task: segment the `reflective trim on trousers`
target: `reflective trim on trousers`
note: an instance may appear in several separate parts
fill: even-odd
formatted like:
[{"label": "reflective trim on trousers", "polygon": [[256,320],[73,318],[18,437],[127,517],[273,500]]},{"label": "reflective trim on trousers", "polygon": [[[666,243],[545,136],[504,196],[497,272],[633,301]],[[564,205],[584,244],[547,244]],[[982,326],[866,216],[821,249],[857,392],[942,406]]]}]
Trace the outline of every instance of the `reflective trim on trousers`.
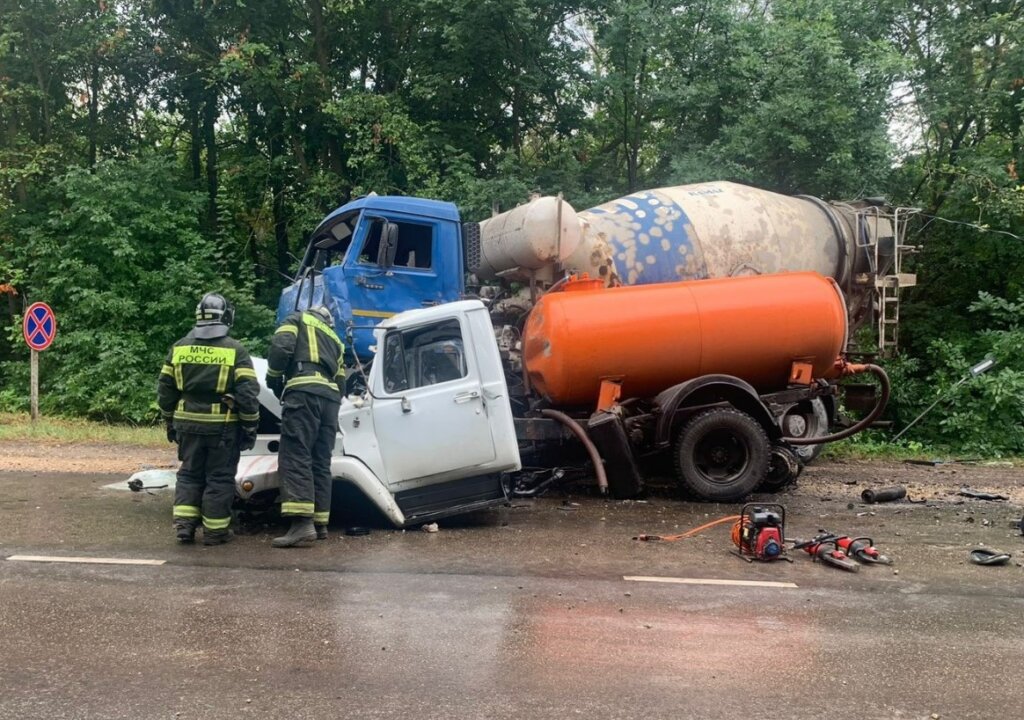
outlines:
[{"label": "reflective trim on trousers", "polygon": [[328,511],[326,512],[314,512],[313,518],[315,524],[328,524],[329,520],[330,512]]},{"label": "reflective trim on trousers", "polygon": [[216,519],[212,518],[208,518],[204,516],[202,519],[204,529],[218,531],[227,529],[230,525],[231,519],[230,517]]},{"label": "reflective trim on trousers", "polygon": [[286,515],[310,517],[314,514],[314,502],[305,502],[287,501],[281,503],[281,514]]},{"label": "reflective trim on trousers", "polygon": [[183,505],[174,505],[172,510],[174,518],[196,519],[201,516],[201,510],[199,506]]}]

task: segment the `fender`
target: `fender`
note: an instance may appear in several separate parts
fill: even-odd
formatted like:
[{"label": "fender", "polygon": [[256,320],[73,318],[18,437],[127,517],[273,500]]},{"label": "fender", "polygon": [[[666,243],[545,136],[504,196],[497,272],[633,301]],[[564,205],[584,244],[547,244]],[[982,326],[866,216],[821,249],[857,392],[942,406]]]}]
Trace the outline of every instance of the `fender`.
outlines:
[{"label": "fender", "polygon": [[348,482],[360,490],[393,524],[397,528],[405,527],[406,521],[405,516],[397,504],[394,497],[375,474],[364,464],[359,460],[351,456],[337,456],[332,459],[331,470],[333,480]]},{"label": "fender", "polygon": [[[406,524],[406,518],[396,503],[394,497],[379,479],[366,465],[356,458],[343,455],[333,457],[331,465],[332,480],[350,483],[357,488],[399,529]],[[267,445],[278,440],[277,436],[260,436],[256,448],[242,455],[235,481],[237,497],[247,500],[257,493],[280,488],[277,453],[269,451]],[[245,481],[253,483],[248,491],[242,487]]]},{"label": "fender", "polygon": [[776,440],[783,435],[772,413],[764,404],[756,390],[747,382],[734,376],[715,374],[703,376],[674,386],[660,393],[654,400],[659,410],[654,439],[657,445],[664,446],[671,443],[680,420],[678,412],[688,406],[727,403],[752,416],[764,429],[771,440]]}]

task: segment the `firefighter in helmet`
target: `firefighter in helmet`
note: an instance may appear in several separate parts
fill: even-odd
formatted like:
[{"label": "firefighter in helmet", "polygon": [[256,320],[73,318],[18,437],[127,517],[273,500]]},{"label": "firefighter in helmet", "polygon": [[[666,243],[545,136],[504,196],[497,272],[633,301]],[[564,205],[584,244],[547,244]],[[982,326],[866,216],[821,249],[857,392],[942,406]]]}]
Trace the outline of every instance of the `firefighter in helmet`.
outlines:
[{"label": "firefighter in helmet", "polygon": [[287,316],[274,333],[268,357],[267,386],[282,400],[281,433],[278,459],[281,477],[282,515],[292,520],[288,533],[272,540],[273,547],[291,547],[327,537],[332,485],[331,458],[338,429],[338,415],[345,379],[343,359],[344,345],[334,331],[332,315],[326,307],[319,306]]},{"label": "firefighter in helmet", "polygon": [[203,525],[203,545],[219,545],[231,539],[230,523],[239,453],[254,447],[259,417],[258,402],[259,385],[248,350],[228,335],[234,316],[233,306],[221,294],[209,293],[202,297],[195,310],[196,326],[171,347],[161,371],[158,383],[158,403],[166,424],[168,440],[177,443],[180,466],[177,476],[173,514],[177,540],[182,543],[193,543],[197,526]]}]

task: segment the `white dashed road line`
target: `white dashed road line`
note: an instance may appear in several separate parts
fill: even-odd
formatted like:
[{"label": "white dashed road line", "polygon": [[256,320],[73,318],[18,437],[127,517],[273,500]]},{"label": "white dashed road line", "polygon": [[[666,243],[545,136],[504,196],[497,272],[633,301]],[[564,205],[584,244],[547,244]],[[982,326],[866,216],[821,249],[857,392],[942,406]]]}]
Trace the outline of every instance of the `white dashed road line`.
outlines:
[{"label": "white dashed road line", "polygon": [[103,564],[118,565],[138,565],[157,566],[165,564],[166,560],[148,559],[118,558],[89,557],[57,556],[24,555],[14,555],[6,558],[10,561],[53,563]]},{"label": "white dashed road line", "polygon": [[623,579],[627,581],[661,583],[695,585],[735,586],[752,587],[788,588],[799,588],[796,584],[791,582],[761,581],[704,578],[683,578],[648,576],[624,576]]}]

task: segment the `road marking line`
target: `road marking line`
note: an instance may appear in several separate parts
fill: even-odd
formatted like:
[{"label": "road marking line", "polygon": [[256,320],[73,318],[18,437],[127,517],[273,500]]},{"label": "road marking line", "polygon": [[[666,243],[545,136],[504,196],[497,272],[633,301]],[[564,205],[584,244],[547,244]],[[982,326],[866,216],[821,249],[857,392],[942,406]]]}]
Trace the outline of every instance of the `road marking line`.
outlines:
[{"label": "road marking line", "polygon": [[798,588],[797,584],[790,582],[762,581],[698,578],[682,578],[647,576],[623,576],[624,580],[629,581],[696,585],[734,586],[786,588]]},{"label": "road marking line", "polygon": [[14,555],[6,558],[11,561],[67,563],[125,565],[140,565],[157,566],[165,564],[166,560],[146,559],[114,558],[90,557],[48,556],[26,555]]}]

